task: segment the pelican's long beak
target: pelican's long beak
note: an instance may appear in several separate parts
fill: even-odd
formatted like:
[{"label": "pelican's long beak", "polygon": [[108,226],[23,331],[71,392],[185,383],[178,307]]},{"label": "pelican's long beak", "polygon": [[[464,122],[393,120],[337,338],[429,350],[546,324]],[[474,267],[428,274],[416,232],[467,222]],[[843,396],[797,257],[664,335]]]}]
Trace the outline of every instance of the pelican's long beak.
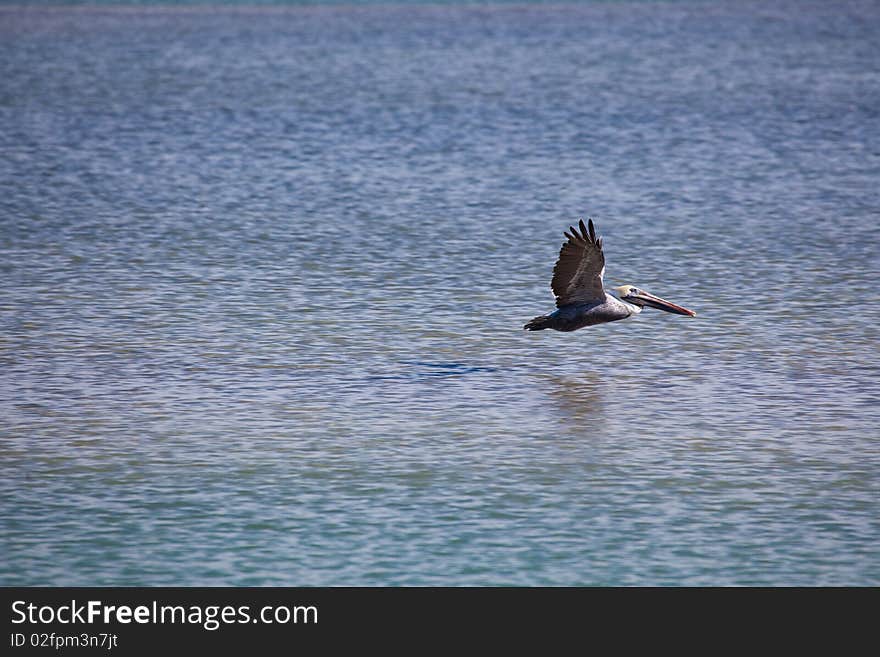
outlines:
[{"label": "pelican's long beak", "polygon": [[627,301],[639,305],[651,307],[671,313],[688,316],[695,317],[697,312],[672,303],[651,294],[643,290],[638,290],[638,292],[629,294],[621,298]]}]

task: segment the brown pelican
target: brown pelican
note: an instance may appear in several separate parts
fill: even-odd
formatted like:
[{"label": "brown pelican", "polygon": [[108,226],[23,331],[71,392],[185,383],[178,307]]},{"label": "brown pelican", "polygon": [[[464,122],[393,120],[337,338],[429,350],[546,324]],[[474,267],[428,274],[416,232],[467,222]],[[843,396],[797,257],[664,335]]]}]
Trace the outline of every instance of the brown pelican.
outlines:
[{"label": "brown pelican", "polygon": [[549,314],[536,317],[527,323],[524,328],[531,331],[549,328],[560,331],[573,331],[584,327],[623,319],[639,313],[646,306],[681,315],[696,316],[695,312],[664,300],[632,285],[624,285],[613,289],[620,297],[614,297],[605,291],[603,281],[605,262],[601,238],[596,236],[593,221],[589,220],[588,229],[580,219],[579,225],[580,231],[571,226],[565,234],[567,241],[562,246],[559,257],[554,268],[551,286],[556,299],[557,310]]}]

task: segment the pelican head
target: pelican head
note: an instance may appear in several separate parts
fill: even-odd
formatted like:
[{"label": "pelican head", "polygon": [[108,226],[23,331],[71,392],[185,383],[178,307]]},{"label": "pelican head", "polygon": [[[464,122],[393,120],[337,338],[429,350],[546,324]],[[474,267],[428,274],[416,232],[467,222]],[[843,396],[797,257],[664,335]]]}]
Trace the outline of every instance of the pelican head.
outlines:
[{"label": "pelican head", "polygon": [[651,307],[675,314],[690,316],[696,316],[695,312],[691,310],[677,305],[660,298],[632,285],[624,285],[619,287],[613,288],[621,300],[640,307]]}]

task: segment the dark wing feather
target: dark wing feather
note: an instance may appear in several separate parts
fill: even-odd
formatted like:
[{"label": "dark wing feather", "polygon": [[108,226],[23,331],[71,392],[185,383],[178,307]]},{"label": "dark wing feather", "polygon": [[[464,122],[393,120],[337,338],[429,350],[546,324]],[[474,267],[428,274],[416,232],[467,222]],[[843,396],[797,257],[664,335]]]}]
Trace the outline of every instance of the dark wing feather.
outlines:
[{"label": "dark wing feather", "polygon": [[603,280],[605,264],[601,238],[596,237],[593,221],[589,219],[588,228],[581,219],[578,229],[571,227],[565,234],[568,240],[562,247],[553,274],[551,285],[558,307],[574,304],[582,304],[605,300]]}]

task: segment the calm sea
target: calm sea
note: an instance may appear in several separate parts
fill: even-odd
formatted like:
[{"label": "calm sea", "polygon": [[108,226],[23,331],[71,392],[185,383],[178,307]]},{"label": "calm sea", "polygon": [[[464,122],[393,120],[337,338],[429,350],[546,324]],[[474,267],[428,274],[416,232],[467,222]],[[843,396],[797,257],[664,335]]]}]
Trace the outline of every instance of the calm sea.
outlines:
[{"label": "calm sea", "polygon": [[[0,6],[0,585],[880,585],[880,10],[876,2],[736,2],[618,2],[343,6],[245,5]],[[554,307],[548,284],[564,228],[591,216],[605,240],[608,286],[632,283],[699,312],[694,319],[657,312],[568,334],[522,331],[523,322]]]}]

